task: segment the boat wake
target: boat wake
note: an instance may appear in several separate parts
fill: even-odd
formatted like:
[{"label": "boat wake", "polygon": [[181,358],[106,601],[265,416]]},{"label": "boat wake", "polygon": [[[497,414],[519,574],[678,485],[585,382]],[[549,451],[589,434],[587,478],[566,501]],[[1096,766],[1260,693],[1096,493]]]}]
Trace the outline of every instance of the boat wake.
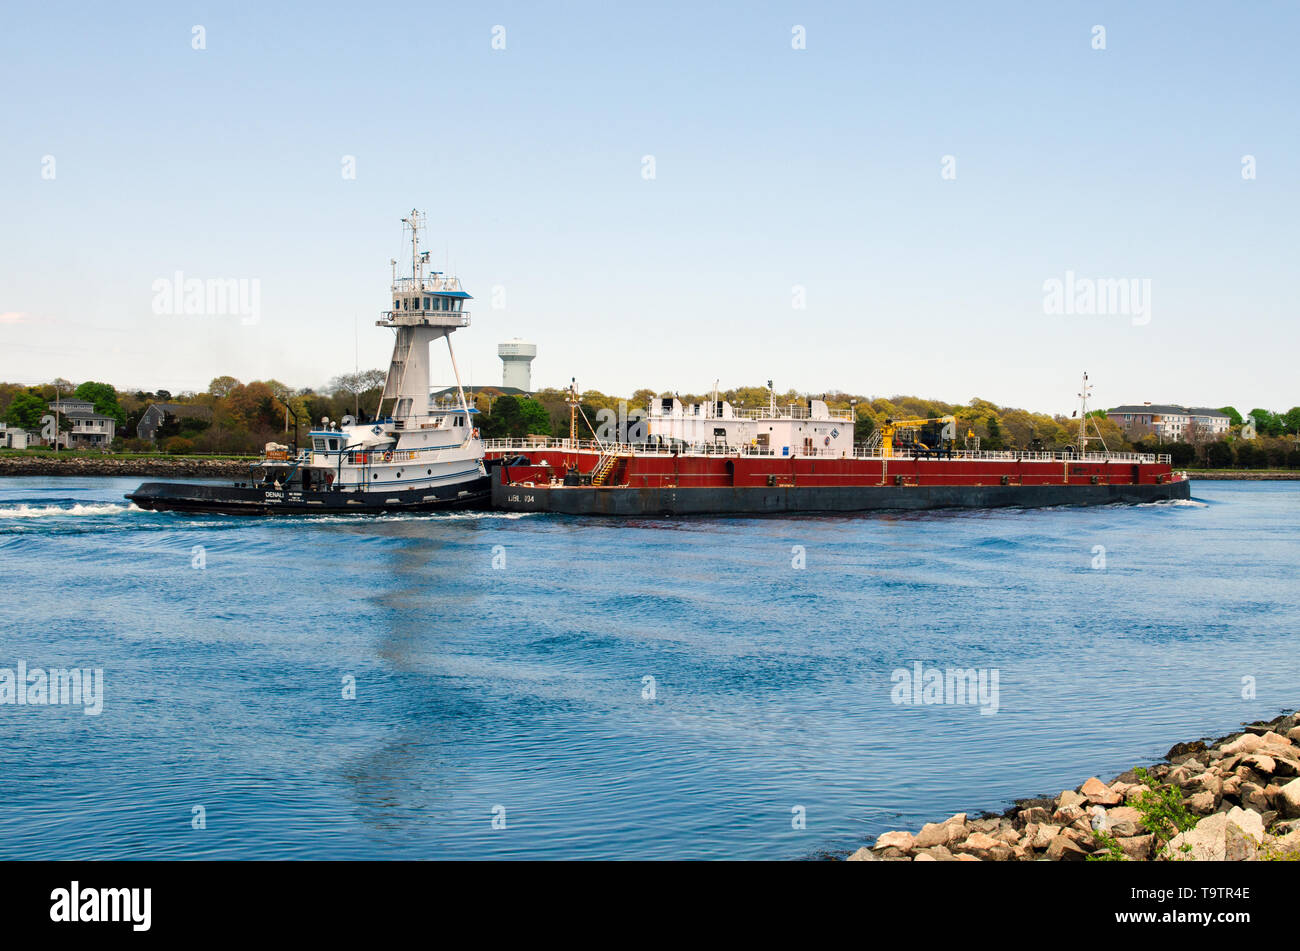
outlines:
[{"label": "boat wake", "polygon": [[128,512],[139,512],[143,511],[133,504],[93,503],[75,503],[69,506],[51,505],[34,505],[22,504],[10,507],[0,507],[0,519],[38,518],[55,517],[81,517],[122,514]]}]

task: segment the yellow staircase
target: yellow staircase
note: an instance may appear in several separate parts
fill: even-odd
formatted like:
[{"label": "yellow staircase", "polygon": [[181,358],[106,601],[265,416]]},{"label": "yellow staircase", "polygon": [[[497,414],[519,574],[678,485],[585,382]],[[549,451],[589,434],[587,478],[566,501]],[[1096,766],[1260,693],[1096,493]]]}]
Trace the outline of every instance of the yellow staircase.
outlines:
[{"label": "yellow staircase", "polygon": [[605,485],[608,478],[614,469],[619,460],[623,457],[616,453],[611,453],[600,458],[594,471],[592,477],[592,486],[599,486]]}]

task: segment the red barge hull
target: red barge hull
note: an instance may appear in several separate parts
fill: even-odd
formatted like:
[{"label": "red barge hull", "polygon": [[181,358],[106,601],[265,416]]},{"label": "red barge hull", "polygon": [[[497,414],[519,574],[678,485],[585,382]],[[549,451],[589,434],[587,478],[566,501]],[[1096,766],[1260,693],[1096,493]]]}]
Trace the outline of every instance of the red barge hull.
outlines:
[{"label": "red barge hull", "polygon": [[488,457],[502,460],[492,473],[492,506],[503,510],[617,516],[822,513],[953,508],[1031,507],[1155,502],[1190,498],[1190,481],[1172,472],[1168,462],[1130,457],[1058,456],[1042,453],[977,453],[955,458],[785,457],[731,453],[685,454],[600,451],[551,448],[489,450]]}]

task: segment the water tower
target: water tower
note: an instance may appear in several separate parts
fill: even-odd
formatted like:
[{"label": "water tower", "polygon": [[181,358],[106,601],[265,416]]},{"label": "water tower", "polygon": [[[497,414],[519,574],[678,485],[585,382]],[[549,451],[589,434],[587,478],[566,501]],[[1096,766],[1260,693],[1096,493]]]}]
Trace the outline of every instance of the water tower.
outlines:
[{"label": "water tower", "polygon": [[498,355],[503,363],[503,386],[516,388],[525,392],[532,392],[531,383],[531,363],[538,352],[535,344],[526,342],[517,337],[507,342],[500,343],[497,349]]}]

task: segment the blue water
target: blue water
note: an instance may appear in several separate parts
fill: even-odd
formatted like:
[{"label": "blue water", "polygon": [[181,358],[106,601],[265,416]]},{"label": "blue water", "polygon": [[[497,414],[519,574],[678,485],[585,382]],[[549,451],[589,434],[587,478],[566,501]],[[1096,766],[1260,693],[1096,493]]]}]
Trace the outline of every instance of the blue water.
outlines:
[{"label": "blue water", "polygon": [[[138,479],[0,479],[0,667],[102,667],[105,705],[98,717],[69,706],[0,706],[0,858],[797,858],[849,850],[878,833],[1070,786],[1156,759],[1171,745],[1298,705],[1300,483],[1195,483],[1195,504],[795,519],[603,521],[532,514],[255,519],[141,513],[120,498]],[[973,705],[895,705],[891,672],[913,665],[997,669],[1000,706],[992,716]],[[794,546],[804,546],[806,568],[792,568]],[[1092,568],[1096,545],[1105,546],[1105,568]],[[202,806],[207,827],[193,829],[194,806]],[[1254,677],[1255,698],[1243,697],[1243,677]],[[346,677],[355,678],[356,699],[343,698]]]}]

